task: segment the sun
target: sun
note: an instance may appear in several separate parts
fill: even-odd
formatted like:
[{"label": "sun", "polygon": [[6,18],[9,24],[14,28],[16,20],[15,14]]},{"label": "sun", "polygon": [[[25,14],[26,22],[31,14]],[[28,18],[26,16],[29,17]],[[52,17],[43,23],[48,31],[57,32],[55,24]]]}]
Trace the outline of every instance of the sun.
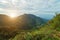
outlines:
[{"label": "sun", "polygon": [[16,16],[12,14],[10,15],[9,16],[13,18],[16,17]]},{"label": "sun", "polygon": [[17,17],[17,15],[12,13],[13,14],[9,14],[10,17],[13,18]]}]

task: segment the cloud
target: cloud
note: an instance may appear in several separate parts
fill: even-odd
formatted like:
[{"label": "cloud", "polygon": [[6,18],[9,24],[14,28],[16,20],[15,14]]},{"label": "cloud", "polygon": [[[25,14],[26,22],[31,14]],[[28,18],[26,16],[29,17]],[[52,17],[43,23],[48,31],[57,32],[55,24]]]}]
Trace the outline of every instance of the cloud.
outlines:
[{"label": "cloud", "polygon": [[8,3],[9,2],[5,0],[1,0],[0,2],[4,4]]},{"label": "cloud", "polygon": [[[55,12],[59,12],[60,11],[60,0],[0,0],[0,8],[5,9],[7,12],[8,10],[11,11],[11,10],[15,10],[20,12],[26,12],[26,13],[39,13],[40,11],[41,13],[44,12],[44,15],[45,13],[49,13],[50,15],[52,13],[54,14]],[[50,13],[49,13],[50,12]]]}]

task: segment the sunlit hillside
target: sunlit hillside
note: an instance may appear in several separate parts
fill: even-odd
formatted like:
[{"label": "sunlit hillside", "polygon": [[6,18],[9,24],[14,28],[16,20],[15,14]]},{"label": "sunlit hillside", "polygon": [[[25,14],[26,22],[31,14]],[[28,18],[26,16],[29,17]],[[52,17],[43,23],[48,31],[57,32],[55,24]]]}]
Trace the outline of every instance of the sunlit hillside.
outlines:
[{"label": "sunlit hillside", "polygon": [[[9,16],[1,14],[0,17],[0,38],[1,36],[0,40],[7,40],[11,38],[16,37],[14,36],[18,34],[22,32],[24,32],[22,33],[32,31],[39,28],[39,26],[45,25],[44,24],[48,21],[45,19],[44,21],[44,19],[31,14],[25,14],[12,19],[12,18],[9,17]],[[20,39],[19,38],[19,40],[20,40]]]},{"label": "sunlit hillside", "polygon": [[39,28],[28,32],[22,32],[18,34],[12,39],[10,40],[60,40],[60,24],[59,26],[60,22],[60,14],[57,14],[54,18],[50,20],[46,23],[43,25],[41,25],[43,26]]},{"label": "sunlit hillside", "polygon": [[[25,33],[25,32],[21,34],[21,33],[15,36],[16,37],[12,39],[14,40],[18,40],[16,39],[21,40],[19,39],[24,40],[60,40],[60,24],[59,26],[60,22],[60,14],[57,14],[54,18],[49,21],[44,25],[38,29],[34,30],[35,31]],[[23,36],[23,34],[24,34],[24,35]],[[21,36],[22,36],[22,37],[21,38]]]},{"label": "sunlit hillside", "polygon": [[0,40],[60,40],[60,14],[56,14],[56,16],[53,16],[55,17],[50,20],[48,22],[47,20],[36,16],[31,14],[26,14],[16,17],[13,19],[6,15],[1,14],[0,17]]}]

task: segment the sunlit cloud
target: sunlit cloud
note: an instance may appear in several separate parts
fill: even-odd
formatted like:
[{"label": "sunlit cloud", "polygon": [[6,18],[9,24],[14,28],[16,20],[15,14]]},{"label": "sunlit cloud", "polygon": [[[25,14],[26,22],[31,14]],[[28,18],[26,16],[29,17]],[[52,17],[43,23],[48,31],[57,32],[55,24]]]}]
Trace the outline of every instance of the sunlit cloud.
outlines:
[{"label": "sunlit cloud", "polygon": [[[8,11],[8,10],[12,12],[11,10],[13,10],[17,11],[17,13],[19,14],[17,15],[21,14],[19,13],[18,12],[26,13],[33,13],[31,14],[36,13],[42,14],[42,12],[45,12],[43,14],[48,13],[49,14],[54,13],[53,14],[56,12],[60,11],[60,0],[0,0],[0,8],[1,8],[5,10],[7,13]],[[1,10],[2,9],[0,9],[0,10]],[[51,13],[49,13],[49,12],[50,12]]]},{"label": "sunlit cloud", "polygon": [[8,3],[8,1],[4,0],[2,0],[1,3],[6,4],[4,3]]}]

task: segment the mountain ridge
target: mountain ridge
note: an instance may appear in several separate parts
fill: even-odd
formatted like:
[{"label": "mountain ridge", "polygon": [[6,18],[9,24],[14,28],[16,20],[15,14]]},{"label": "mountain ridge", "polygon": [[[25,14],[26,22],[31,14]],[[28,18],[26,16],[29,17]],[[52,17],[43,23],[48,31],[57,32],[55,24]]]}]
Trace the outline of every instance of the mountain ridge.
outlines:
[{"label": "mountain ridge", "polygon": [[[31,26],[31,25],[34,25],[37,26],[36,24],[41,25],[41,24],[44,24],[46,22],[41,18],[31,14],[24,14],[24,15],[22,15],[15,18],[15,19],[12,20],[11,18],[9,18],[9,16],[6,15],[3,15],[2,13],[0,17],[1,20],[3,20],[3,21],[0,21],[6,24],[5,22],[7,22],[8,25],[9,23],[15,26],[17,25],[17,26],[21,26],[22,25],[22,26],[27,26],[27,25],[30,25]],[[1,17],[1,16],[3,16]],[[20,25],[20,24],[22,24]],[[32,24],[30,25],[30,24]],[[2,18],[2,19],[1,19]],[[23,22],[23,23],[22,22]],[[18,25],[19,24],[19,25]],[[23,28],[22,29],[23,29]]]}]

